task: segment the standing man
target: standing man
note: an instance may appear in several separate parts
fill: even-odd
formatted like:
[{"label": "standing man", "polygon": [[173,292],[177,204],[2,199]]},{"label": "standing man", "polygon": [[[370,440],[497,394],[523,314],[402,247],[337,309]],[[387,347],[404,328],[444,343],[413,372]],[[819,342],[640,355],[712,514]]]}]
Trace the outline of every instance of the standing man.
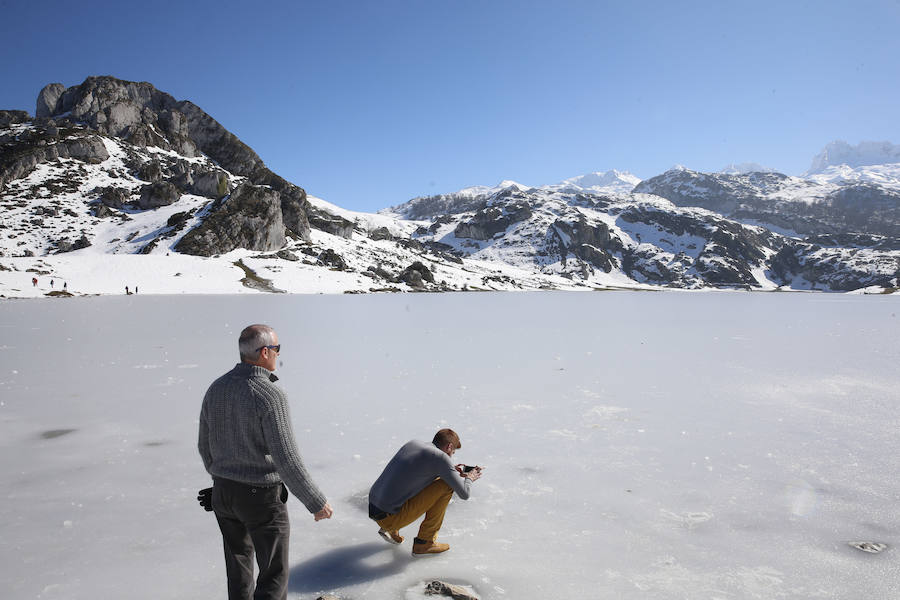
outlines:
[{"label": "standing man", "polygon": [[[318,520],[332,518],[333,511],[305,468],[294,439],[286,395],[274,382],[278,379],[274,374],[281,347],[274,329],[265,325],[251,325],[242,331],[239,338],[240,362],[230,371],[213,382],[204,397],[200,418],[198,447],[206,469],[213,476],[212,505],[223,537],[229,600],[286,600],[289,571],[288,553],[290,525],[286,505],[288,488]],[[254,550],[259,571],[254,592],[253,571]]]},{"label": "standing man", "polygon": [[437,534],[442,524],[446,509],[454,492],[464,500],[469,499],[471,483],[480,478],[482,467],[467,467],[461,464],[454,465],[451,459],[455,451],[461,447],[459,436],[451,429],[441,429],[435,435],[431,444],[415,440],[406,443],[394,456],[371,488],[369,494],[369,515],[380,527],[378,534],[390,543],[399,544],[405,539],[399,534],[399,530],[425,515],[413,544],[412,553],[415,557],[430,556],[450,550],[448,544],[436,542]]}]

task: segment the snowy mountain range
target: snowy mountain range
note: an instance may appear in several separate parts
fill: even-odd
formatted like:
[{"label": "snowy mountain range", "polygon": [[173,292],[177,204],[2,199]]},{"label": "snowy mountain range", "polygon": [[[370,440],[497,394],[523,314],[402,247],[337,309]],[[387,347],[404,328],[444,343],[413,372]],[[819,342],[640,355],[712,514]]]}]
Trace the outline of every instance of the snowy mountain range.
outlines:
[{"label": "snowy mountain range", "polygon": [[534,188],[507,180],[494,187],[474,186],[455,193],[417,198],[375,214],[350,212],[306,193],[267,169],[256,153],[190,101],[178,101],[148,84],[93,76],[78,86],[47,85],[39,94],[34,118],[21,111],[0,111],[0,293],[8,297],[60,292],[33,283],[31,278],[77,281],[65,293],[111,293],[138,272],[146,292],[236,292],[241,290],[307,292],[497,289],[715,288],[853,290],[872,288],[895,291],[900,271],[900,151],[889,143],[829,144],[804,177],[788,176],[753,165],[731,165],[719,173],[702,173],[679,167],[643,181],[623,170],[593,173]]}]

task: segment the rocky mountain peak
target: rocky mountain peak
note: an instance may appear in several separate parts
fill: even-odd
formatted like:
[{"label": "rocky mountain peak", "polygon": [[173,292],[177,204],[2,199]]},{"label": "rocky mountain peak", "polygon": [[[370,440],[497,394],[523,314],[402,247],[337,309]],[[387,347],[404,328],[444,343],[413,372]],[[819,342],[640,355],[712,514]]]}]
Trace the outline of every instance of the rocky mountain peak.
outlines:
[{"label": "rocky mountain peak", "polygon": [[900,163],[900,145],[895,145],[887,141],[863,141],[854,146],[842,140],[838,140],[829,143],[824,148],[813,160],[811,166],[805,175],[811,175],[824,172],[831,167],[845,165],[852,168],[877,165]]},{"label": "rocky mountain peak", "polygon": [[753,162],[745,162],[743,163],[732,163],[721,169],[718,173],[728,175],[739,175],[751,173],[772,173],[777,172],[776,170]]},{"label": "rocky mountain peak", "polygon": [[174,151],[189,158],[198,156],[201,150],[191,138],[187,120],[179,109],[179,103],[170,95],[159,91],[150,83],[123,81],[110,76],[91,76],[81,84],[67,88],[58,83],[52,83],[44,87],[39,93],[36,104],[36,116],[50,118],[65,117],[72,121],[83,124],[100,133],[124,139],[141,146],[154,146]]},{"label": "rocky mountain peak", "polygon": [[[309,240],[309,206],[305,191],[271,172],[255,152],[194,103],[179,100],[147,83],[121,80],[110,76],[93,76],[70,88],[58,83],[47,84],[37,95],[35,120],[16,111],[3,111],[0,121],[5,127],[21,123],[25,128],[2,138],[3,152],[0,162],[0,188],[31,173],[39,165],[72,158],[91,164],[104,164],[110,157],[107,146],[119,146],[126,157],[124,166],[101,168],[104,177],[118,178],[113,191],[98,188],[88,191],[88,202],[101,201],[105,207],[100,213],[124,209],[150,210],[178,204],[183,196],[198,196],[216,200],[210,211],[200,213],[217,222],[217,233],[228,229],[221,219],[213,219],[215,211],[225,211],[234,228],[234,235],[194,236],[193,243],[181,246],[191,253],[206,255],[228,252],[235,247],[269,249],[284,239],[285,229],[298,239]],[[278,205],[279,219],[257,220],[260,204],[269,207]],[[221,202],[238,185],[242,190],[243,201]],[[244,235],[249,223],[265,229],[256,237]],[[161,155],[157,148],[170,152]]]},{"label": "rocky mountain peak", "polygon": [[562,182],[564,186],[571,186],[582,189],[588,190],[618,192],[626,193],[630,191],[642,180],[627,171],[613,170],[591,173],[567,179]]}]

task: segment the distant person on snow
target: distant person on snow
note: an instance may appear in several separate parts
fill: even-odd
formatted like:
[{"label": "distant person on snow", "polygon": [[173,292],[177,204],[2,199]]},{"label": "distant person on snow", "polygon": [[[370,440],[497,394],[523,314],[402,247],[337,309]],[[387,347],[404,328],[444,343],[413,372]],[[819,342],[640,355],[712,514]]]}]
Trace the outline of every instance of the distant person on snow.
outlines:
[{"label": "distant person on snow", "polygon": [[[286,505],[289,489],[305,506],[317,521],[333,517],[333,510],[306,470],[295,442],[286,395],[274,382],[278,379],[274,374],[281,347],[274,329],[265,325],[251,325],[242,331],[239,338],[240,362],[230,371],[213,382],[204,397],[200,417],[198,448],[206,469],[212,476],[211,507],[215,514],[223,537],[229,600],[286,599],[289,574],[289,541],[290,525]],[[253,571],[254,550],[259,570],[254,592]]]},{"label": "distant person on snow", "polygon": [[398,531],[425,514],[412,547],[412,554],[417,557],[430,556],[450,550],[448,544],[436,542],[437,534],[442,524],[447,507],[455,491],[464,500],[469,499],[471,483],[481,478],[482,467],[467,467],[461,464],[454,465],[451,458],[457,449],[461,448],[459,436],[451,429],[441,429],[435,435],[431,444],[415,440],[409,442],[401,447],[372,486],[369,493],[369,516],[379,524],[379,535],[389,543],[400,544],[404,539]]}]

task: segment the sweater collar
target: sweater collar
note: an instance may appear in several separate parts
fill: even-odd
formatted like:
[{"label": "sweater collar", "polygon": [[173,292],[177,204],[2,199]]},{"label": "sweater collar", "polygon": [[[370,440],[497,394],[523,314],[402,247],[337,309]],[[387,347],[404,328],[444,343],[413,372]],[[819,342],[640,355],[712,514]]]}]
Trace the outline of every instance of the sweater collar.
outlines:
[{"label": "sweater collar", "polygon": [[244,377],[258,377],[267,379],[273,382],[278,381],[278,377],[274,373],[263,367],[243,362],[239,362],[234,368],[233,372]]}]

